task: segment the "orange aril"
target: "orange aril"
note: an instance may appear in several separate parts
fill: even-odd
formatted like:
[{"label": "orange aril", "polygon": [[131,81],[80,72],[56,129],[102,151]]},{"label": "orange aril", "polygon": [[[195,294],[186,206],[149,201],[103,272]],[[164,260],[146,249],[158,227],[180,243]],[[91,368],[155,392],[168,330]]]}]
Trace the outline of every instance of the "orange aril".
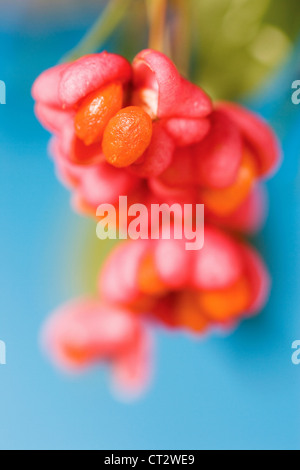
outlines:
[{"label": "orange aril", "polygon": [[198,333],[202,333],[206,331],[209,325],[208,321],[202,313],[200,308],[195,298],[195,293],[189,291],[185,291],[178,294],[174,303],[174,311],[176,318],[176,322],[178,326],[183,327],[193,332]]},{"label": "orange aril", "polygon": [[200,308],[204,310],[210,319],[214,321],[221,322],[229,320],[244,313],[250,302],[250,288],[246,279],[242,277],[233,285],[225,289],[212,291],[201,292],[198,296],[198,304]]},{"label": "orange aril", "polygon": [[140,267],[139,271],[138,282],[140,291],[144,294],[152,296],[162,296],[168,292],[168,288],[160,278],[157,272],[154,259],[152,254],[148,254],[143,260]]},{"label": "orange aril", "polygon": [[138,298],[131,302],[127,305],[130,310],[135,313],[143,315],[143,314],[151,312],[155,309],[158,299],[152,296],[148,295],[141,294]]},{"label": "orange aril", "polygon": [[63,349],[64,353],[71,362],[77,364],[75,365],[81,366],[85,364],[90,360],[91,356],[91,355],[90,351],[82,349],[82,348],[74,346],[68,345],[64,345]]},{"label": "orange aril", "polygon": [[249,151],[245,150],[236,182],[228,188],[220,189],[205,189],[201,192],[203,204],[211,211],[220,216],[226,216],[233,212],[242,204],[249,194],[251,190],[257,174],[257,168],[253,157]]},{"label": "orange aril", "polygon": [[75,118],[75,131],[77,136],[88,146],[96,142],[101,142],[105,128],[111,118],[122,108],[123,100],[123,89],[121,83],[115,82],[107,86],[88,95],[81,103]]},{"label": "orange aril", "polygon": [[150,144],[152,136],[152,118],[140,107],[131,106],[123,109],[116,114],[109,122],[104,133],[102,146],[104,154],[108,162],[112,165],[119,168],[126,167],[132,164],[141,157]]}]

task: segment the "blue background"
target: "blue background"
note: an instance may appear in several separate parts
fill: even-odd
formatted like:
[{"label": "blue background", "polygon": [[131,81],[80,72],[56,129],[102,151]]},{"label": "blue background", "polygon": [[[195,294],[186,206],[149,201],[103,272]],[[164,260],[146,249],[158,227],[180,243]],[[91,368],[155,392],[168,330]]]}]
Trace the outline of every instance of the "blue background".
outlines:
[{"label": "blue background", "polygon": [[95,370],[79,378],[67,378],[58,374],[43,356],[38,343],[39,330],[48,313],[65,301],[85,291],[84,251],[88,233],[94,230],[93,224],[70,211],[69,196],[56,179],[46,149],[48,137],[34,117],[30,88],[36,76],[44,69],[55,63],[81,36],[82,30],[46,31],[37,35],[29,31],[0,32],[1,55],[0,78],[7,84],[7,106],[0,106],[0,287],[0,338],[7,344],[7,366],[0,366],[0,449],[287,449],[299,449],[300,403],[300,368],[291,364],[291,343],[300,338],[299,242],[300,238],[299,195],[300,108],[291,104],[291,84],[300,74],[295,67],[300,55],[297,50],[281,75],[249,103],[272,121],[283,142],[285,157],[281,170],[268,185],[271,207],[266,227],[256,241],[272,273],[273,283],[272,295],[267,307],[261,316],[245,323],[231,336],[198,341],[179,335],[160,333],[157,338],[156,373],[154,384],[146,396],[132,404],[121,404],[111,396],[104,369]]}]

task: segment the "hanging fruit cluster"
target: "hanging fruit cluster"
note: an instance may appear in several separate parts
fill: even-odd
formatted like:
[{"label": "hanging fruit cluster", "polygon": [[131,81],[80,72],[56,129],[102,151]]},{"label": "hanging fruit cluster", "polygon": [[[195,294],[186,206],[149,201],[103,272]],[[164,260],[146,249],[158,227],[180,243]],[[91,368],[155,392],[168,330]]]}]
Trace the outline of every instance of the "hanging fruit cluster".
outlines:
[{"label": "hanging fruit cluster", "polygon": [[63,307],[49,319],[44,331],[44,341],[50,354],[60,366],[70,369],[80,369],[100,361],[110,361],[114,385],[132,393],[141,391],[150,380],[152,343],[148,329],[150,324],[186,331],[199,336],[211,331],[233,329],[241,319],[258,313],[264,305],[268,295],[269,279],[267,271],[258,253],[243,239],[243,235],[257,230],[263,221],[264,203],[261,181],[273,173],[278,164],[280,153],[275,134],[262,119],[239,105],[226,102],[213,103],[202,89],[182,77],[170,59],[156,50],[148,49],[139,53],[131,64],[122,56],[106,53],[92,54],[45,71],[36,81],[33,88],[37,118],[53,135],[50,148],[59,178],[71,190],[73,207],[83,213],[95,216],[98,205],[108,203],[117,207],[120,196],[127,196],[130,203],[157,204],[205,204],[205,243],[201,251],[186,251],[184,239],[139,240],[122,243],[110,256],[101,272],[99,280],[99,298],[78,300]]}]

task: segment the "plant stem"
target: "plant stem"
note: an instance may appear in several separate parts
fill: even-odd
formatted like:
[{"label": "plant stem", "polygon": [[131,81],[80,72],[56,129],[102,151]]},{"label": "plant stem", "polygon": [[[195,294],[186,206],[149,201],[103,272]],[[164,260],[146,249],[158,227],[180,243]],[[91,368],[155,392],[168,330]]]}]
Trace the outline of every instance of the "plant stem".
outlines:
[{"label": "plant stem", "polygon": [[189,75],[190,60],[191,52],[191,42],[190,19],[190,0],[174,0],[176,16],[176,25],[174,39],[174,49],[173,53],[176,64],[180,70],[185,76]]},{"label": "plant stem", "polygon": [[149,48],[162,52],[164,52],[165,38],[165,26],[167,10],[167,0],[147,0],[147,4],[149,17],[150,30],[149,35]]},{"label": "plant stem", "polygon": [[113,32],[122,20],[130,6],[133,0],[110,0],[108,4],[92,28],[83,38],[76,47],[64,56],[61,62],[68,62],[76,60],[82,56],[96,52],[99,50],[103,43]]}]

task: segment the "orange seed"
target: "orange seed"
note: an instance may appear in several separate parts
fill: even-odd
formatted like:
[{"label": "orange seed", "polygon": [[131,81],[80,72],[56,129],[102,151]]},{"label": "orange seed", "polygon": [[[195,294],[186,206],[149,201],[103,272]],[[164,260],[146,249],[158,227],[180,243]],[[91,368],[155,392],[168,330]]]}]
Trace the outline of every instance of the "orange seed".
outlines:
[{"label": "orange seed", "polygon": [[250,299],[250,290],[249,285],[246,279],[242,277],[233,285],[225,289],[205,292],[201,292],[198,297],[198,304],[207,314],[211,320],[223,322],[223,321],[230,320],[235,317],[242,315],[249,305]]},{"label": "orange seed", "polygon": [[123,109],[116,114],[109,122],[105,130],[103,140],[103,151],[108,163],[116,167],[120,168],[129,166],[141,157],[150,144],[152,135],[152,121],[149,115],[140,107],[131,106]]},{"label": "orange seed", "polygon": [[111,118],[122,108],[123,100],[123,89],[121,83],[115,82],[105,87],[90,94],[83,100],[75,117],[75,131],[77,136],[88,146],[96,142],[101,142],[105,128]]},{"label": "orange seed", "polygon": [[158,296],[162,296],[168,292],[168,288],[159,278],[152,254],[148,254],[144,259],[140,267],[139,274],[139,279],[138,279],[140,291],[144,294]]},{"label": "orange seed", "polygon": [[257,174],[256,166],[253,158],[250,152],[247,149],[244,153],[237,179],[234,184],[227,188],[221,189],[206,189],[202,191],[202,199],[204,204],[213,212],[220,216],[225,216],[235,211],[243,202],[247,197],[252,187]]}]

